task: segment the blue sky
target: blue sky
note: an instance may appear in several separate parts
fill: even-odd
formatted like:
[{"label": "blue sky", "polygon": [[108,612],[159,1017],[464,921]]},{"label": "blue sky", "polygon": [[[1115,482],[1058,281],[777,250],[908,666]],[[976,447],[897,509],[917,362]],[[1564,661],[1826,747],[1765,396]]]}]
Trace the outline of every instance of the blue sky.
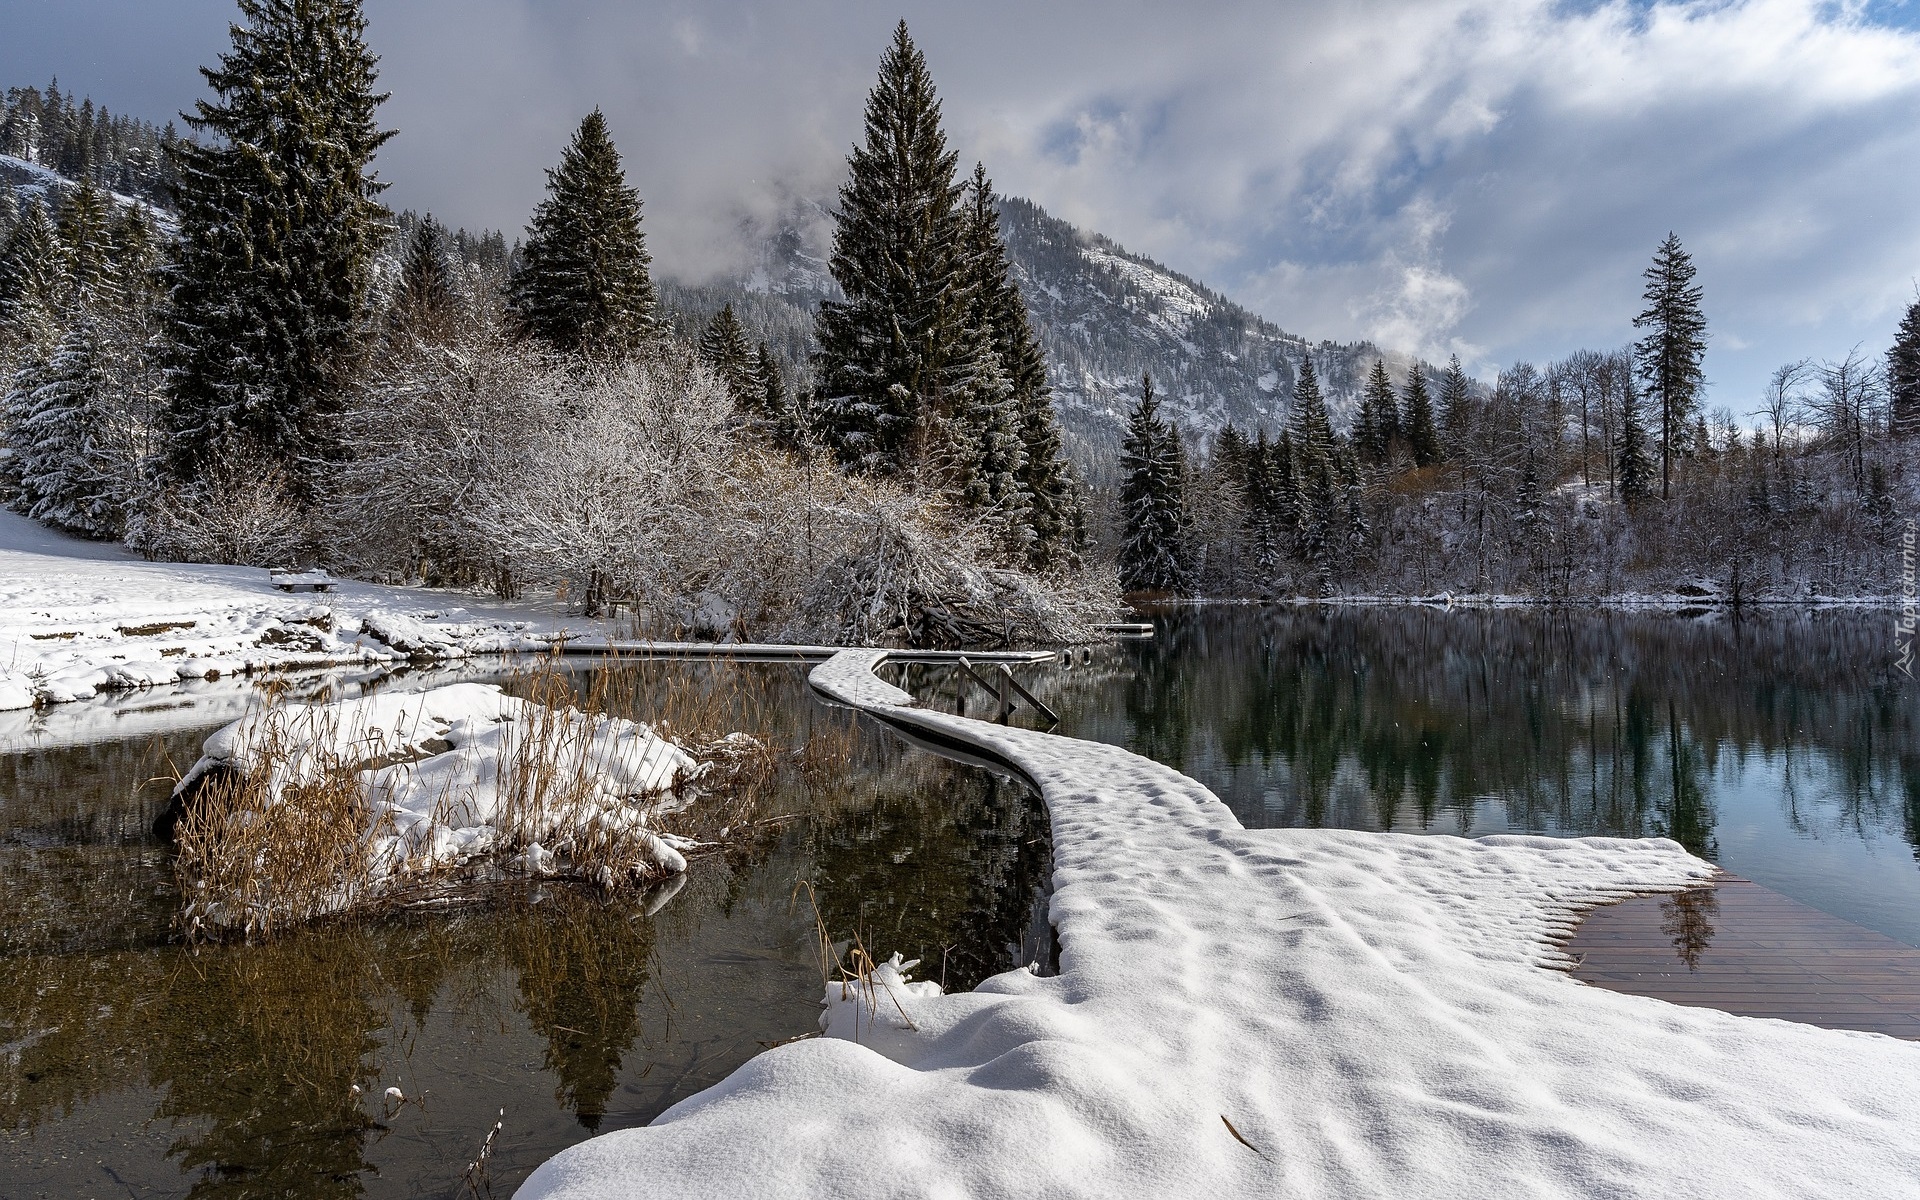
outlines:
[{"label": "blue sky", "polygon": [[[932,64],[953,138],[968,162],[981,157],[998,184],[1212,284],[1292,330],[1316,337],[1365,337],[1431,357],[1457,352],[1478,371],[1627,341],[1646,259],[1670,229],[1696,254],[1712,326],[1710,404],[1746,412],[1775,364],[1884,348],[1920,274],[1920,6],[1771,0],[1676,4],[1553,3],[1548,0],[1382,0],[1372,3],[925,3],[570,0],[369,0],[370,33],[393,98],[383,114],[400,132],[379,161],[394,204],[432,210],[452,223],[520,228],[569,129],[596,103],[605,109],[648,206],[648,231],[661,269],[692,278],[736,264],[741,223],[767,217],[793,195],[827,193],[859,128],[861,102],[893,21],[904,14]],[[0,0],[0,81],[40,83],[51,74],[124,110],[161,117],[192,102],[234,10],[226,0]]]}]

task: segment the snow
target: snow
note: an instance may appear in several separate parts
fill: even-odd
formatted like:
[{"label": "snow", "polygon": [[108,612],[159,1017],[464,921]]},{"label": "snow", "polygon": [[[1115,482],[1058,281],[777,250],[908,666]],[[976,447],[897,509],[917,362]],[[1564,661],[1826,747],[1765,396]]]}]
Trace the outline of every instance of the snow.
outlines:
[{"label": "snow", "polygon": [[[17,203],[31,198],[50,205],[59,195],[77,188],[78,184],[54,171],[37,163],[9,155],[0,155],[0,186],[8,186],[14,191]],[[118,207],[139,207],[164,235],[170,237],[178,232],[178,218],[170,211],[146,200],[106,189],[102,189]]]},{"label": "snow", "polygon": [[152,687],[274,669],[397,663],[415,655],[436,658],[549,649],[557,638],[609,633],[608,624],[538,612],[527,606],[486,606],[459,594],[345,582],[323,596],[282,593],[264,568],[140,561],[119,547],[67,538],[14,513],[0,511],[0,711],[74,701],[111,691]]},{"label": "snow", "polygon": [[[610,833],[630,840],[646,857],[627,866],[644,874],[685,870],[680,840],[650,832],[649,824],[686,804],[674,788],[702,774],[700,762],[644,725],[609,715],[550,709],[506,694],[493,684],[457,683],[422,691],[384,691],[354,699],[314,704],[295,703],[260,709],[206,737],[201,757],[173,789],[176,797],[189,796],[202,777],[223,769],[247,775],[266,769],[269,803],[279,803],[287,788],[313,782],[331,770],[360,768],[356,778],[366,797],[369,874],[363,899],[405,879],[464,865],[518,839],[528,841],[512,861],[526,874],[551,875],[568,870],[567,847],[577,836]],[[527,756],[541,777],[534,782],[521,752],[530,745],[553,747],[552,753]],[[216,910],[205,919],[217,924],[223,916]]]},{"label": "snow", "polygon": [[824,1036],[771,1050],[643,1128],[610,1133],[568,1149],[538,1169],[517,1194],[524,1200],[585,1200],[654,1193],[694,1197],[859,1195],[1026,1196],[1920,1196],[1920,1151],[1908,1124],[1920,1101],[1920,1045],[1681,1006],[1590,988],[1570,978],[1557,943],[1583,908],[1630,894],[1679,887],[1713,871],[1672,841],[1506,837],[1475,839],[1309,830],[1244,830],[1216,797],[1171,769],[1114,748],[900,706],[862,680],[877,659],[849,652],[814,673],[821,692],[921,734],[959,741],[1036,781],[1050,809],[1056,858],[1051,913],[1062,947],[1058,976],[1012,970],[965,994],[942,995],[896,960],[874,972],[867,986],[827,989]]}]

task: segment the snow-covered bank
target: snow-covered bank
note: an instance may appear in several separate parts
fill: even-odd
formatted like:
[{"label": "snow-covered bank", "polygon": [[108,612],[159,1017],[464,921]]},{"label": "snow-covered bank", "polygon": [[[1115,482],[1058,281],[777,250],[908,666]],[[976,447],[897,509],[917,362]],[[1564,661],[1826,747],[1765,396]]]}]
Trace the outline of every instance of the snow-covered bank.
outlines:
[{"label": "snow-covered bank", "polygon": [[[324,704],[284,704],[258,710],[207,737],[202,756],[173,790],[178,813],[187,813],[182,858],[200,878],[184,917],[190,930],[259,929],[337,911],[482,860],[503,860],[525,875],[581,875],[605,885],[684,871],[683,840],[656,830],[658,819],[684,807],[690,797],[680,788],[703,774],[703,764],[646,726],[623,718],[546,706],[505,694],[495,684],[459,683],[424,691],[390,692]],[[338,797],[339,853],[315,853],[314,833],[330,824],[329,801]],[[245,781],[205,815],[206,784],[223,779]],[[282,805],[309,811],[289,814],[299,836],[277,837],[272,827]],[[351,795],[331,790],[330,779],[345,785]]]},{"label": "snow-covered bank", "polygon": [[0,512],[0,710],[69,702],[110,691],[208,679],[264,669],[396,663],[416,656],[438,658],[545,649],[561,636],[607,636],[610,625],[521,606],[488,605],[459,594],[346,582],[327,593],[289,594],[274,587],[266,569],[142,561],[116,546],[83,542],[54,533],[13,512]]},{"label": "snow-covered bank", "polygon": [[876,655],[848,653],[815,672],[821,691],[917,732],[996,756],[1041,785],[1052,817],[1056,887],[1050,911],[1063,948],[1057,977],[1010,971],[970,993],[944,996],[883,966],[871,996],[828,991],[827,1036],[774,1049],[646,1127],[601,1136],[554,1157],[522,1186],[522,1200],[583,1200],[660,1192],[688,1196],[1751,1196],[1920,1195],[1920,1151],[1906,1125],[1920,1100],[1920,1045],[1684,1007],[1589,988],[1564,975],[1555,942],[1581,908],[1637,891],[1677,887],[1712,871],[1672,842],[1508,837],[1476,839],[1298,830],[1244,830],[1210,792],[1172,770],[1117,749],[920,710],[869,673]]}]

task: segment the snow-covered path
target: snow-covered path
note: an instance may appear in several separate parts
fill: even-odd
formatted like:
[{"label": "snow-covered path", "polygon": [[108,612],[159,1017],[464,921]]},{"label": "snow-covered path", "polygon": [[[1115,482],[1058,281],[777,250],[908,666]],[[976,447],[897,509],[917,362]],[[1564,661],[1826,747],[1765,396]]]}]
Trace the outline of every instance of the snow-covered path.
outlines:
[{"label": "snow-covered path", "polygon": [[1175,771],[1116,748],[927,712],[869,673],[884,655],[849,651],[814,672],[818,689],[883,719],[1000,759],[1041,786],[1056,844],[1052,918],[1062,945],[1060,974],[1003,973],[971,993],[944,996],[889,972],[874,1008],[829,990],[829,1036],[774,1049],[642,1128],[599,1136],[550,1159],[519,1191],[522,1200],[585,1200],[655,1194],[696,1197],[820,1196],[1805,1197],[1920,1195],[1920,1148],[1909,1122],[1920,1106],[1920,1045],[1678,1006],[1589,988],[1557,970],[1553,941],[1580,908],[1634,891],[1675,887],[1712,871],[1672,842],[1506,837],[1476,839],[1298,830],[1243,830],[1218,798]]}]

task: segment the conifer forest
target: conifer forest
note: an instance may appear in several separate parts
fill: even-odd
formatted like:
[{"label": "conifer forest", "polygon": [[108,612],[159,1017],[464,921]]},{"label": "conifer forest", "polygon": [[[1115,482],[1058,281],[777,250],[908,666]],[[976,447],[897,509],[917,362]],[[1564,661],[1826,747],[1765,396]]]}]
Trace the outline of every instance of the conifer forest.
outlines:
[{"label": "conifer forest", "polygon": [[[1201,377],[1148,352],[1133,316],[1155,311],[1112,244],[995,191],[989,163],[966,164],[949,144],[933,75],[903,21],[887,42],[831,213],[831,244],[811,292],[687,285],[654,277],[642,197],[628,181],[613,123],[596,108],[552,154],[545,196],[519,233],[457,229],[382,203],[383,92],[359,3],[240,0],[240,18],[183,129],[116,114],[52,85],[9,88],[0,117],[0,488],[8,504],[55,529],[170,560],[323,567],[366,580],[492,589],[562,588],[590,614],[625,611],[644,632],[940,646],[1071,638],[1131,594],[1205,598],[1496,597],[1548,602],[1675,594],[1734,603],[1895,594],[1900,535],[1920,484],[1920,300],[1881,346],[1780,366],[1762,395],[1732,396],[1704,378],[1714,293],[1677,235],[1649,248],[1642,310],[1620,313],[1621,343],[1495,370],[1417,360],[1363,343],[1306,343],[1168,273],[1223,314],[1205,336],[1264,356],[1265,376],[1208,378],[1225,407],[1168,403]],[[1109,288],[1105,324],[1063,310],[1061,283],[1077,271]],[[1096,375],[1130,410],[1104,416],[1084,403]]]}]

